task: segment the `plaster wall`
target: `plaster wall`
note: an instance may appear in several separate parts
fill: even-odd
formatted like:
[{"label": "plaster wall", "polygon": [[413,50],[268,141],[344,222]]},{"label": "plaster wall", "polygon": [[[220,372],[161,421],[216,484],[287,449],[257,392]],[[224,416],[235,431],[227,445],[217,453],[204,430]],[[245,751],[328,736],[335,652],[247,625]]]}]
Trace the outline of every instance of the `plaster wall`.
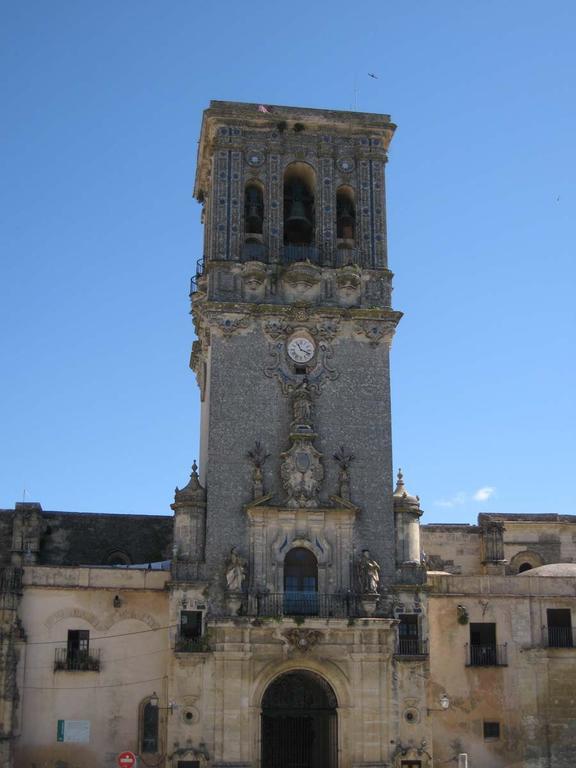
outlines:
[{"label": "plaster wall", "polygon": [[[15,745],[15,768],[57,767],[62,768],[115,767],[117,754],[127,748],[138,752],[138,712],[141,701],[155,690],[160,693],[164,685],[169,645],[167,593],[163,590],[166,574],[149,575],[145,572],[78,569],[33,568],[26,570],[26,585],[20,607],[20,617],[28,639],[21,657],[20,723]],[[66,648],[68,629],[90,631],[90,652],[100,651],[101,671],[54,671],[55,649]],[[60,719],[90,721],[90,739],[88,744],[57,743],[57,723]],[[117,593],[121,598],[122,606],[114,609],[113,600]]]}]

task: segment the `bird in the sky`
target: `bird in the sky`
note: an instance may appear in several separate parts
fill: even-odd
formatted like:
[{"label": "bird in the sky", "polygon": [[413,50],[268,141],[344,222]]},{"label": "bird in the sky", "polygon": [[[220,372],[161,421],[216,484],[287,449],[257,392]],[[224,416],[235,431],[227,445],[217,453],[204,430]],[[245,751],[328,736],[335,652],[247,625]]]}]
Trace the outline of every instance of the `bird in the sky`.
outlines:
[{"label": "bird in the sky", "polygon": [[368,76],[374,79],[378,79],[378,76],[376,74],[368,72]]}]

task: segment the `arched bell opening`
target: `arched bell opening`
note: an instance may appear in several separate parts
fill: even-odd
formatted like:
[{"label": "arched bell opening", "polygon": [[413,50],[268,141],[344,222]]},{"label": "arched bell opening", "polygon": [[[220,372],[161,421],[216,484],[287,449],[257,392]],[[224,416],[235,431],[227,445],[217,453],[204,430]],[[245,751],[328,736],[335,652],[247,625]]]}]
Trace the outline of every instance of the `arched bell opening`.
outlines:
[{"label": "arched bell opening", "polygon": [[314,211],[316,182],[314,170],[307,163],[295,162],[287,166],[284,175],[284,245],[305,246],[314,244],[315,230]]},{"label": "arched bell opening", "polygon": [[346,248],[350,248],[354,247],[356,235],[356,211],[354,190],[348,186],[342,186],[338,188],[336,195],[336,218],[338,247]]},{"label": "arched bell opening", "polygon": [[245,190],[244,211],[244,218],[245,242],[250,243],[261,242],[261,237],[263,233],[264,213],[264,198],[262,185],[259,182],[251,181],[246,184]]},{"label": "arched bell opening", "polygon": [[318,564],[315,555],[309,550],[303,547],[295,547],[288,552],[284,561],[284,613],[288,615],[316,615],[318,611]]},{"label": "arched bell opening", "polygon": [[262,700],[262,768],[337,768],[338,740],[337,700],[332,688],[322,677],[308,670],[296,670],[280,675],[267,687]]}]

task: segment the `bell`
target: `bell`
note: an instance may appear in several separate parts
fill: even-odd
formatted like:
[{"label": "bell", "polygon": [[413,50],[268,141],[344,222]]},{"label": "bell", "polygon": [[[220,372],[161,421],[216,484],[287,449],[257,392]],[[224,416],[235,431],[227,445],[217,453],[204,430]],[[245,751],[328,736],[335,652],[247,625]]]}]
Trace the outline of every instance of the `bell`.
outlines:
[{"label": "bell", "polygon": [[292,198],[288,214],[285,219],[285,223],[284,230],[287,241],[294,244],[309,243],[311,239],[312,229],[312,222],[308,217],[306,211],[305,188],[299,184],[294,184],[292,188]]},{"label": "bell", "polygon": [[252,188],[247,190],[245,213],[245,227],[247,233],[260,234],[262,233],[263,220],[262,215],[262,208],[263,208],[260,195],[256,189]]},{"label": "bell", "polygon": [[354,239],[355,221],[354,209],[350,202],[345,200],[341,202],[339,201],[337,216],[337,237],[344,239]]}]

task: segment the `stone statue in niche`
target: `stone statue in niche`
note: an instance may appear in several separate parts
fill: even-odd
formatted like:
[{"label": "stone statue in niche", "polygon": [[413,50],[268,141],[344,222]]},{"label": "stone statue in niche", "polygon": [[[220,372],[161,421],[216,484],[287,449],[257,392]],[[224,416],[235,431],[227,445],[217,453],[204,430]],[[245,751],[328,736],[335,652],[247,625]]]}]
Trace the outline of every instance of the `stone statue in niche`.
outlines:
[{"label": "stone statue in niche", "polygon": [[341,498],[350,501],[350,476],[348,470],[351,463],[355,458],[351,451],[350,451],[343,446],[340,447],[333,456],[334,460],[339,464],[339,473],[338,494]]},{"label": "stone statue in niche", "polygon": [[265,451],[260,441],[256,441],[253,449],[249,451],[247,455],[253,466],[253,498],[258,499],[264,496],[263,471],[263,466],[269,456]]},{"label": "stone statue in niche", "polygon": [[247,573],[247,561],[237,551],[237,547],[233,546],[226,562],[226,577],[227,587],[230,592],[241,592]]},{"label": "stone statue in niche", "polygon": [[377,594],[380,577],[380,565],[372,558],[368,549],[364,549],[358,565],[358,579],[360,590],[362,594]]},{"label": "stone statue in niche", "polygon": [[312,414],[312,398],[309,383],[305,376],[303,380],[294,390],[292,406],[293,406],[293,425],[300,425],[311,426]]}]

